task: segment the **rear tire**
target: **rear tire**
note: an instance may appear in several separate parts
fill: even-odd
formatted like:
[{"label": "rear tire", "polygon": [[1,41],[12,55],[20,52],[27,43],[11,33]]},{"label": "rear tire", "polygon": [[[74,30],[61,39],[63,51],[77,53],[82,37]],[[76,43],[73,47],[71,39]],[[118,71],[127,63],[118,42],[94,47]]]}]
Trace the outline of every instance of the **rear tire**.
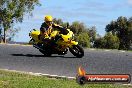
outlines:
[{"label": "rear tire", "polygon": [[82,47],[78,45],[75,45],[71,48],[69,48],[69,51],[75,56],[79,58],[82,58],[84,55],[84,51]]}]

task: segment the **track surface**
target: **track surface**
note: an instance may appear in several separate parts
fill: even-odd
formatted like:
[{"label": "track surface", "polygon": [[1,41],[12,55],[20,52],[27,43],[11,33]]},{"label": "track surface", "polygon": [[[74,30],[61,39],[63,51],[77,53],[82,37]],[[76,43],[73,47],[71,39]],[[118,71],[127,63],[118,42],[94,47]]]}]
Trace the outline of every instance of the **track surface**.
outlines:
[{"label": "track surface", "polygon": [[6,69],[13,70],[30,72],[47,74],[63,76],[66,76],[75,77],[77,72],[78,67],[81,66],[85,69],[87,73],[98,74],[102,73],[105,74],[118,74],[122,73],[125,74],[131,74],[132,76],[132,52],[124,52],[116,50],[108,51],[110,50],[97,50],[85,49],[85,56],[82,58],[77,58],[73,56],[70,52],[67,55],[63,56],[54,55],[51,57],[45,57],[36,49],[31,46],[6,45],[0,44],[0,69]]}]

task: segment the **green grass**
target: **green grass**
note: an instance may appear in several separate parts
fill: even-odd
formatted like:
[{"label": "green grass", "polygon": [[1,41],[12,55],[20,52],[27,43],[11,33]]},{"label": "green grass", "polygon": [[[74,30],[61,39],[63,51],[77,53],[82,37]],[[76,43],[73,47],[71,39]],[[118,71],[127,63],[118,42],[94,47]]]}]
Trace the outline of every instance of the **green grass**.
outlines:
[{"label": "green grass", "polygon": [[77,84],[75,80],[71,80],[60,78],[62,79],[50,78],[42,76],[35,76],[21,73],[13,72],[2,70],[0,70],[0,88],[132,88],[132,86],[124,86],[120,84],[121,85],[117,84],[119,85],[115,84],[89,84],[81,85]]}]

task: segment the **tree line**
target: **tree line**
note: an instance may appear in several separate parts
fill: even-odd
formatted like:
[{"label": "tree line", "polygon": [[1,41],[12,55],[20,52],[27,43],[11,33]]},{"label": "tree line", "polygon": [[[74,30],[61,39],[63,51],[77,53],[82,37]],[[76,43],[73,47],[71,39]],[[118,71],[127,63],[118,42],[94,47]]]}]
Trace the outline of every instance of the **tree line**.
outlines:
[{"label": "tree line", "polygon": [[132,48],[132,17],[128,18],[121,16],[117,18],[117,20],[112,21],[108,24],[106,25],[105,30],[106,32],[104,36],[102,38],[98,33],[97,35],[96,28],[95,26],[87,28],[84,23],[77,21],[74,22],[70,24],[67,22],[63,22],[62,19],[54,19],[53,21],[58,24],[64,26],[62,27],[66,27],[70,29],[74,32],[75,36],[75,40],[77,40],[81,46],[91,48],[89,47],[93,48],[114,49],[119,49],[128,50]]}]

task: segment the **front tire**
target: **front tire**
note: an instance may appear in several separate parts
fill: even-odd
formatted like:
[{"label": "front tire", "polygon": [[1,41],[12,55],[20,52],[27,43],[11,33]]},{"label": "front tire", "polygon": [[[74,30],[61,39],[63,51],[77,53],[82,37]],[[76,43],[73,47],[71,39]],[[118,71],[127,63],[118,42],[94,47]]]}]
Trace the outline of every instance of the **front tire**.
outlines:
[{"label": "front tire", "polygon": [[84,51],[82,47],[78,45],[75,45],[71,48],[69,48],[69,51],[75,56],[79,58],[82,58],[84,55]]}]

